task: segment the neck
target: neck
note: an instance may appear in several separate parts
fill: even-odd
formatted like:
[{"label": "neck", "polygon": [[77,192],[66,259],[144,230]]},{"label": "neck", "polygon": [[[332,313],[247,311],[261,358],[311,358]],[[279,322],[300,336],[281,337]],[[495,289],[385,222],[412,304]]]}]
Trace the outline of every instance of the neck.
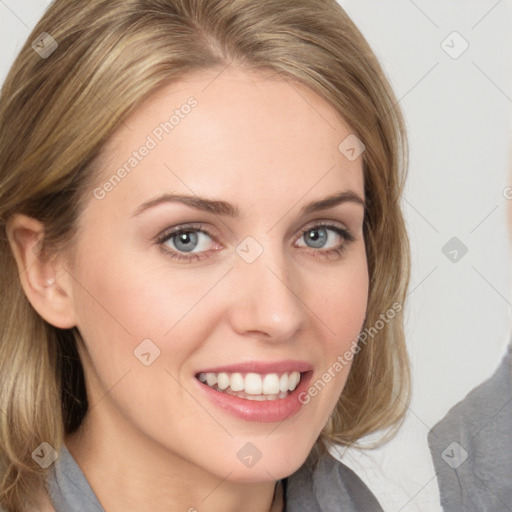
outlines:
[{"label": "neck", "polygon": [[206,510],[210,512],[236,512],[243,510],[254,512],[281,512],[283,508],[282,488],[274,481],[264,482],[234,482],[229,479],[229,472],[224,475],[213,474],[171,453],[163,447],[129,429],[115,431],[117,435],[109,435],[113,430],[97,423],[98,417],[89,413],[78,431],[66,437],[66,445],[80,467],[104,509],[110,512],[127,512],[143,510],[167,511],[176,510],[195,512]]}]

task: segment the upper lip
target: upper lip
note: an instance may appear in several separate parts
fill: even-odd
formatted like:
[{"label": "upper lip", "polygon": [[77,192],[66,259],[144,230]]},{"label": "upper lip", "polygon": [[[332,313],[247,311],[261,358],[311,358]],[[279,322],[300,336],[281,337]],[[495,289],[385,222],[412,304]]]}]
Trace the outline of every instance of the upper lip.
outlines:
[{"label": "upper lip", "polygon": [[207,368],[199,370],[196,374],[203,373],[256,373],[261,374],[280,373],[284,373],[296,371],[301,373],[304,372],[311,371],[313,368],[311,364],[303,361],[289,360],[282,360],[273,362],[251,361]]}]

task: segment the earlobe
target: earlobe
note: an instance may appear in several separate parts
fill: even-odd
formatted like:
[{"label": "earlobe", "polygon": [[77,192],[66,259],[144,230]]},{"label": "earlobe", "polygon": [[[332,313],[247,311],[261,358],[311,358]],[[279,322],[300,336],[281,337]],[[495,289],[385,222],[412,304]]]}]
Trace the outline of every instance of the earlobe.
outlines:
[{"label": "earlobe", "polygon": [[71,328],[76,325],[72,298],[70,292],[68,274],[56,256],[48,260],[41,251],[44,234],[44,226],[40,221],[22,214],[15,214],[8,220],[6,228],[8,238],[18,269],[21,284],[27,298],[37,312],[49,323],[56,327],[64,329]]}]

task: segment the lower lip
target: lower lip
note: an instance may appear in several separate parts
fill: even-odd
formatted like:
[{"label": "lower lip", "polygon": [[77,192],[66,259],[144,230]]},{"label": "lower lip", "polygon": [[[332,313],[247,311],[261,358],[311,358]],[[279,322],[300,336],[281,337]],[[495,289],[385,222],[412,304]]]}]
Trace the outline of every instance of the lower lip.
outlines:
[{"label": "lower lip", "polygon": [[312,372],[306,372],[301,375],[301,379],[296,389],[288,394],[285,398],[273,400],[257,401],[245,399],[215,390],[195,379],[201,390],[211,402],[233,415],[247,421],[265,423],[279,422],[289,418],[297,413],[303,405],[299,399],[300,393],[307,390],[308,385],[311,378]]}]

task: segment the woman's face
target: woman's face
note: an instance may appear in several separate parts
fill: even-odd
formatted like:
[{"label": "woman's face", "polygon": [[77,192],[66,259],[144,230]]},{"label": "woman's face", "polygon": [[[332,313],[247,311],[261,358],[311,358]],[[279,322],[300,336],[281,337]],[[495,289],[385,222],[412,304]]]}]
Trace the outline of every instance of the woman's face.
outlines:
[{"label": "woman's face", "polygon": [[367,305],[368,277],[363,230],[364,188],[361,158],[347,158],[338,147],[352,132],[330,106],[302,85],[228,69],[222,73],[202,72],[159,90],[129,118],[105,147],[105,159],[81,220],[76,255],[68,270],[75,321],[84,341],[80,346],[89,393],[88,432],[108,440],[111,449],[121,442],[134,453],[152,450],[178,467],[199,468],[220,477],[238,481],[270,481],[289,475],[302,464],[336,404],[350,369],[338,363],[362,328]]}]

